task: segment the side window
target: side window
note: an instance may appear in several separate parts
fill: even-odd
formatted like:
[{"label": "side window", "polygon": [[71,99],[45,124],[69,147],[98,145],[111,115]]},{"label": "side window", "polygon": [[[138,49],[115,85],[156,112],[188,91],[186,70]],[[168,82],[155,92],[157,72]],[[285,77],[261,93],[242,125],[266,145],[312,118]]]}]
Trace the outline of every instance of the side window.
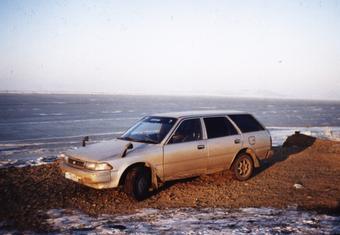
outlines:
[{"label": "side window", "polygon": [[238,114],[236,115],[229,115],[229,116],[236,124],[240,129],[241,131],[245,133],[249,132],[258,131],[264,130],[263,126],[252,116],[248,114]]},{"label": "side window", "polygon": [[191,120],[186,120],[182,122],[170,140],[169,143],[179,143],[192,141],[201,140],[202,138],[202,131],[200,119],[189,119]]},{"label": "side window", "polygon": [[204,118],[204,122],[206,127],[207,133],[209,139],[214,138],[216,138],[226,136],[234,135],[238,134],[236,129],[234,127],[226,117],[213,117],[209,118]]}]

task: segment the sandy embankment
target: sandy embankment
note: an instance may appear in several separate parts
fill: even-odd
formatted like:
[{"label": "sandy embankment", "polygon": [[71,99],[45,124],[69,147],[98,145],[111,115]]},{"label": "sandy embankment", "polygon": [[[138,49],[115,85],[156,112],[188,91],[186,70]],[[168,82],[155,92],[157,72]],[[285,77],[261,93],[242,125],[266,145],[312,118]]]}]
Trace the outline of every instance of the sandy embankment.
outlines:
[{"label": "sandy embankment", "polygon": [[[88,214],[95,215],[104,213],[109,214],[133,212],[137,208],[210,207],[225,207],[229,208],[252,207],[272,207],[279,208],[296,207],[300,209],[315,210],[320,212],[340,214],[340,142],[321,140],[302,135],[293,135],[287,139],[283,147],[276,148],[274,156],[263,163],[261,168],[257,170],[256,175],[246,182],[239,182],[232,179],[230,173],[226,172],[167,183],[156,193],[148,199],[142,202],[132,202],[120,189],[102,190],[91,189],[64,179],[59,170],[56,163],[35,167],[0,169],[0,221],[11,221],[13,226],[18,229],[45,230],[50,229],[44,221],[45,216],[44,211],[53,208],[64,208],[79,209]],[[293,185],[298,183],[298,189]]]}]

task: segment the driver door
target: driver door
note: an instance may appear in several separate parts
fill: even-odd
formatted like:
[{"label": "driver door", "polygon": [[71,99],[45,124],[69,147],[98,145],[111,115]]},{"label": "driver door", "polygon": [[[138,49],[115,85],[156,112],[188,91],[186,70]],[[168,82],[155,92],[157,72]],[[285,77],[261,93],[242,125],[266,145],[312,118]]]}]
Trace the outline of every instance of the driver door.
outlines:
[{"label": "driver door", "polygon": [[200,118],[193,119],[189,119],[182,121],[166,145],[164,145],[164,162],[163,160],[164,168],[164,179],[166,180],[182,178],[199,175],[205,173],[207,168],[208,153],[206,145],[206,140],[203,140],[202,124]]}]

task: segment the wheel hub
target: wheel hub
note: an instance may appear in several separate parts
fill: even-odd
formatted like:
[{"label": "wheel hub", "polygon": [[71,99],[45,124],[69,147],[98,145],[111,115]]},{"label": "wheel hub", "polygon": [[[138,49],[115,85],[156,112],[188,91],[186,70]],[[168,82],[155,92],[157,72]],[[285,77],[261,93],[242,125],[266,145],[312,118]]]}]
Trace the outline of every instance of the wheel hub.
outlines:
[{"label": "wheel hub", "polygon": [[246,159],[242,159],[239,163],[238,166],[238,171],[239,175],[244,176],[245,176],[249,173],[250,167],[250,162],[247,160]]}]

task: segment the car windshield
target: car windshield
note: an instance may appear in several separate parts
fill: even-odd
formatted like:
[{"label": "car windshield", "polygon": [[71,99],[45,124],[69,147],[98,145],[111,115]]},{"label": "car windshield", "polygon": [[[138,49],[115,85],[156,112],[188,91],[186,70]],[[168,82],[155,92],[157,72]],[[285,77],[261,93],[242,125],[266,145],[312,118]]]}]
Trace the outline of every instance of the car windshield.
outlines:
[{"label": "car windshield", "polygon": [[136,124],[120,137],[118,138],[120,139],[139,142],[150,143],[157,144],[161,142],[168,133],[175,123],[176,123],[177,119],[173,118],[161,117],[150,116],[144,118]]}]

